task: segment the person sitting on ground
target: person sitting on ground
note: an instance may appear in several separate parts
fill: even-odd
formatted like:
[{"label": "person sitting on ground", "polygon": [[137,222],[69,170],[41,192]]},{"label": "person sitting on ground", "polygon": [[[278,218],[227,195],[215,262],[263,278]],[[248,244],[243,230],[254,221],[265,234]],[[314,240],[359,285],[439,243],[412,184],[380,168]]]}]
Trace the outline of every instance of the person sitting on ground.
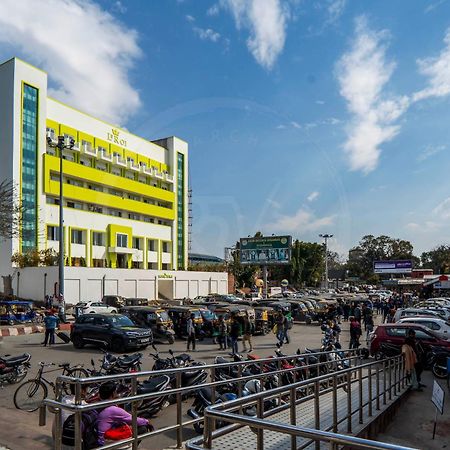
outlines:
[{"label": "person sitting on ground", "polygon": [[[99,446],[105,445],[105,440],[108,436],[107,432],[112,429],[120,427],[124,424],[131,425],[132,421],[132,415],[127,412],[122,408],[116,405],[112,405],[105,408],[100,412],[97,419],[98,441]],[[99,389],[99,396],[101,400],[113,400],[116,396],[117,384],[111,381],[102,384]],[[148,420],[137,416],[137,427],[146,427],[146,430],[153,429]],[[142,432],[140,429],[138,433]]]}]

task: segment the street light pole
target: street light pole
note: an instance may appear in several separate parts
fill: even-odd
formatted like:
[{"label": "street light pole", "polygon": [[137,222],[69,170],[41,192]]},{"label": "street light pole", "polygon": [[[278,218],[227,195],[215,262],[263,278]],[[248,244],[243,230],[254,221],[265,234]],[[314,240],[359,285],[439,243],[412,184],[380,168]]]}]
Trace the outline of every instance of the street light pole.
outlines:
[{"label": "street light pole", "polygon": [[328,288],[328,239],[332,238],[334,236],[331,234],[319,234],[319,237],[323,238],[325,243],[325,288]]},{"label": "street light pole", "polygon": [[64,228],[63,205],[63,151],[65,148],[72,149],[75,144],[75,140],[72,138],[69,139],[69,144],[66,144],[66,140],[65,136],[58,136],[57,144],[54,144],[51,136],[47,136],[47,144],[51,147],[58,148],[59,152],[59,227],[59,256],[58,260],[59,276],[58,282],[59,290],[59,296],[60,306],[59,315],[62,322],[66,322],[64,291]]}]

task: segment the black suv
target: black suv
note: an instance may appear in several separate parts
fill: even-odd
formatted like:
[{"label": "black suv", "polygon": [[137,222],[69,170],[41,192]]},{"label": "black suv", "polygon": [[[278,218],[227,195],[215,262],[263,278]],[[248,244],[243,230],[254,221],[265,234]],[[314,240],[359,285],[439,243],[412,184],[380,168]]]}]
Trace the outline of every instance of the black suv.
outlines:
[{"label": "black suv", "polygon": [[129,349],[141,348],[145,348],[153,342],[153,338],[151,330],[138,327],[126,316],[118,314],[98,314],[93,313],[82,315],[77,318],[71,329],[71,339],[75,348],[82,348],[86,344],[92,344],[102,346],[107,345],[108,348],[116,352],[123,352]]}]

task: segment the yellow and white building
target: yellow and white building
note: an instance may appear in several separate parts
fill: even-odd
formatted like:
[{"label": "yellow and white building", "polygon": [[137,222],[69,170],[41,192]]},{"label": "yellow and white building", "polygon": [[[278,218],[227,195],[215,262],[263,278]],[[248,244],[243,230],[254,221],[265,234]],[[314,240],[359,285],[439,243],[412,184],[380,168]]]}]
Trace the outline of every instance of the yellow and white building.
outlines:
[{"label": "yellow and white building", "polygon": [[[13,253],[36,249],[59,248],[59,152],[53,146],[60,135],[75,141],[73,148],[63,150],[64,236],[66,273],[87,273],[78,279],[78,295],[70,292],[70,275],[66,287],[66,298],[82,297],[83,285],[101,270],[111,278],[116,269],[129,269],[128,274],[118,278],[131,277],[140,268],[140,278],[144,277],[142,270],[154,272],[155,281],[164,275],[164,280],[177,275],[171,272],[187,269],[188,253],[188,144],[176,136],[150,141],[79,111],[47,96],[48,77],[46,73],[14,57],[0,66],[0,180],[12,180],[17,187],[19,196],[26,210],[20,236],[0,244],[0,275],[14,273],[10,260]],[[152,285],[153,294],[145,297],[158,297],[158,289]],[[119,280],[115,291],[121,292]],[[103,275],[102,288],[104,293],[105,279]]]}]

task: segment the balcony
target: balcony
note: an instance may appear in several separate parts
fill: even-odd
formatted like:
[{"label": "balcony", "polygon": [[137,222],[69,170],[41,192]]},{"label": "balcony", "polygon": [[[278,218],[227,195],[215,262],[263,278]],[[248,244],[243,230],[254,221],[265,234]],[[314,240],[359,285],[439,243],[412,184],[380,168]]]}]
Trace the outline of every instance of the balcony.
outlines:
[{"label": "balcony", "polygon": [[149,250],[147,253],[147,259],[149,263],[157,263],[158,261],[158,252]]},{"label": "balcony", "polygon": [[89,145],[88,144],[84,144],[83,146],[82,144],[82,153],[83,153],[89,156],[97,157],[97,149],[93,148]]},{"label": "balcony", "polygon": [[173,183],[174,182],[174,178],[172,174],[171,176],[169,173],[166,173],[165,175],[165,179],[168,183],[169,182]]},{"label": "balcony", "polygon": [[171,262],[171,253],[166,252],[162,252],[162,263],[165,264],[170,264]]},{"label": "balcony", "polygon": [[148,167],[145,165],[141,165],[141,169],[142,173],[147,174],[145,175],[153,176],[154,174],[153,168],[152,167]]},{"label": "balcony", "polygon": [[162,180],[164,179],[164,177],[163,173],[156,171],[155,170],[154,175],[155,177]]},{"label": "balcony", "polygon": [[128,163],[128,168],[131,170],[138,172],[140,171],[140,167],[137,163],[136,165],[132,159],[130,159],[126,162]]},{"label": "balcony", "polygon": [[125,167],[126,169],[127,165],[127,162],[119,155],[114,155],[113,159],[113,163],[119,166]]},{"label": "balcony", "polygon": [[108,162],[112,162],[112,155],[108,153],[105,149],[101,148],[98,148],[98,155],[100,159]]}]

